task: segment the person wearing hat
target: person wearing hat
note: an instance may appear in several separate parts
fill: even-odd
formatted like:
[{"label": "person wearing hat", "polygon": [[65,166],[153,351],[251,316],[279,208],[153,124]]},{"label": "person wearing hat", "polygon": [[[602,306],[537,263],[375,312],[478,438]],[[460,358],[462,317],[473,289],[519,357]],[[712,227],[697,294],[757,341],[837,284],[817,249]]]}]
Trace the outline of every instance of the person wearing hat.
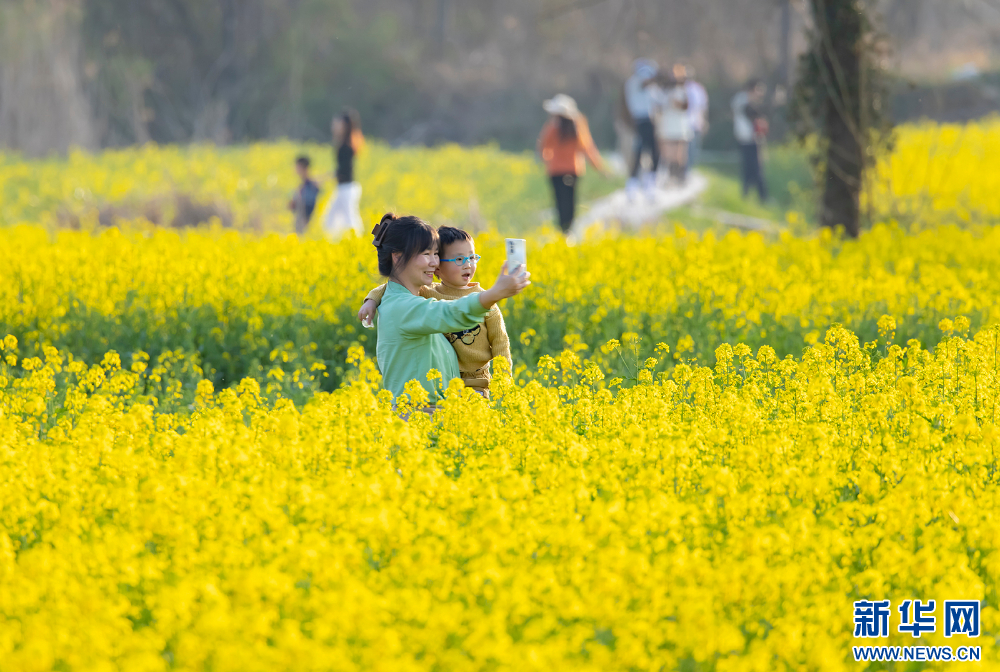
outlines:
[{"label": "person wearing hat", "polygon": [[659,152],[653,120],[654,106],[652,86],[659,69],[655,61],[649,59],[639,58],[633,64],[633,73],[625,83],[625,94],[626,104],[634,122],[635,137],[630,176],[626,186],[630,198],[640,185],[640,173],[642,154],[648,153],[652,161],[651,172],[644,176],[645,187],[650,192],[655,185],[655,177],[659,164]]},{"label": "person wearing hat", "polygon": [[607,175],[602,159],[592,139],[586,119],[579,110],[574,99],[564,94],[559,94],[544,102],[543,109],[551,115],[543,128],[538,140],[538,149],[551,181],[560,228],[565,233],[569,233],[575,214],[576,184],[585,171],[585,157],[603,176]]}]

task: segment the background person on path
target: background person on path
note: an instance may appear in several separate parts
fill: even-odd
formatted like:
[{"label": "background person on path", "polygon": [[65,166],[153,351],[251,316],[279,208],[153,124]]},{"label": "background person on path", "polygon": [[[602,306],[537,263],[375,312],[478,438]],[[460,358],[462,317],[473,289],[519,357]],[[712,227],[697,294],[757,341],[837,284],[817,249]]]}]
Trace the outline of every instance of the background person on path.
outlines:
[{"label": "background person on path", "polygon": [[353,110],[347,110],[332,119],[331,126],[336,166],[335,176],[337,184],[337,190],[335,196],[329,203],[323,218],[323,229],[327,236],[334,239],[341,237],[348,229],[353,230],[360,237],[363,232],[363,223],[359,208],[362,189],[360,184],[355,180],[354,164],[356,155],[363,145],[363,136],[361,132],[359,115]]},{"label": "background person on path", "polygon": [[688,103],[688,114],[692,137],[688,147],[687,168],[688,172],[696,166],[700,153],[702,140],[708,129],[708,122],[709,100],[708,94],[704,86],[695,80],[695,71],[690,67],[686,67],[687,76],[685,86]]},{"label": "background person on path", "polygon": [[516,295],[528,287],[530,274],[519,269],[511,269],[516,275],[508,274],[505,264],[492,288],[449,301],[421,298],[420,287],[432,284],[440,262],[438,254],[439,237],[437,231],[424,221],[414,216],[399,217],[387,212],[373,230],[373,244],[377,250],[379,274],[389,279],[378,311],[376,352],[378,365],[383,377],[383,387],[397,397],[403,393],[407,381],[416,380],[428,391],[432,403],[440,397],[439,385],[426,377],[432,368],[439,371],[442,386],[461,376],[455,350],[444,335],[474,328],[481,323],[500,300]]},{"label": "background person on path", "polygon": [[310,172],[310,166],[311,162],[308,156],[300,155],[295,160],[296,171],[301,181],[291,200],[288,205],[295,215],[295,234],[301,235],[305,232],[315,208],[319,192],[319,188],[316,182],[311,179]]},{"label": "background person on path", "polygon": [[655,177],[659,164],[659,153],[652,116],[653,110],[652,92],[650,88],[653,78],[657,75],[658,67],[654,61],[647,59],[637,59],[633,65],[633,73],[626,82],[625,87],[626,103],[633,120],[636,134],[630,177],[625,188],[631,199],[640,186],[640,168],[643,154],[649,153],[652,163],[651,172],[643,176],[643,184],[650,193],[655,186]]},{"label": "background person on path", "polygon": [[763,102],[767,87],[759,80],[753,79],[732,99],[732,107],[734,118],[734,133],[740,149],[742,184],[742,193],[745,199],[752,187],[757,189],[761,202],[767,200],[767,186],[764,178],[761,153],[761,146],[766,137],[768,126],[763,110]]},{"label": "background person on path", "polygon": [[662,73],[658,75],[653,92],[656,111],[656,128],[658,140],[661,144],[661,153],[667,163],[669,178],[682,185],[686,179],[687,155],[688,145],[691,139],[691,132],[688,113],[688,103],[685,85],[685,73],[682,66],[675,66],[672,74]]},{"label": "background person on path", "polygon": [[539,136],[537,146],[551,181],[560,229],[565,233],[569,232],[575,216],[576,188],[579,179],[585,172],[585,157],[603,176],[607,176],[603,162],[592,139],[586,119],[579,111],[574,99],[564,94],[559,94],[544,102],[543,107],[550,115]]}]

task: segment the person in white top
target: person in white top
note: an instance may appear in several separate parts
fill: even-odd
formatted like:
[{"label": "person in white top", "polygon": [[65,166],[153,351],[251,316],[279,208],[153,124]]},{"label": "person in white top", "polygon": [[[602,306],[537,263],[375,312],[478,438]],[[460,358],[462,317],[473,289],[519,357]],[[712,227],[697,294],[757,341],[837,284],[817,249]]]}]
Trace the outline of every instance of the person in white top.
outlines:
[{"label": "person in white top", "polygon": [[654,96],[657,123],[656,127],[658,139],[661,145],[661,151],[667,163],[670,178],[682,184],[686,180],[687,150],[692,136],[688,110],[689,105],[685,85],[686,74],[683,66],[675,66],[672,75],[665,75],[658,78]]},{"label": "person in white top", "polygon": [[687,170],[689,170],[695,166],[700,152],[702,139],[708,129],[708,120],[709,98],[705,87],[695,80],[694,70],[690,67],[686,67],[687,78],[685,84],[688,102],[688,114],[692,137],[689,144]]},{"label": "person in white top", "polygon": [[658,71],[657,63],[648,59],[637,59],[633,65],[633,74],[626,82],[624,88],[625,101],[635,129],[635,140],[630,177],[626,185],[626,190],[631,199],[640,186],[640,173],[642,154],[649,152],[652,164],[651,173],[643,177],[644,185],[651,196],[655,181],[655,176],[659,162],[659,149],[656,141],[653,120],[652,82]]},{"label": "person in white top", "polygon": [[760,153],[760,145],[766,139],[768,124],[763,112],[763,102],[767,87],[759,80],[751,80],[743,90],[734,96],[732,103],[734,119],[734,134],[740,149],[742,181],[742,193],[745,198],[751,188],[756,188],[762,202],[767,199],[767,186],[764,178]]}]

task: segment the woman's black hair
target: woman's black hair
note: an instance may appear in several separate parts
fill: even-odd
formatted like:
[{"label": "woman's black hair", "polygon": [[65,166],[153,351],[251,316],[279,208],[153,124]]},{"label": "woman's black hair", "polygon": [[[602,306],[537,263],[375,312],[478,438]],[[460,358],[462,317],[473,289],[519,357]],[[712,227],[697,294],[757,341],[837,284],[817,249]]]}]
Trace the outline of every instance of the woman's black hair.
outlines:
[{"label": "woman's black hair", "polygon": [[361,132],[360,117],[357,111],[351,108],[344,108],[341,114],[341,119],[344,125],[344,129],[341,141],[341,145],[345,144],[349,144],[353,142],[354,132]]},{"label": "woman's black hair", "polygon": [[449,226],[440,226],[437,231],[439,238],[440,251],[443,251],[445,247],[453,243],[461,241],[472,241],[472,236],[464,230]]},{"label": "woman's black hair", "polygon": [[[437,249],[439,242],[438,232],[425,221],[415,216],[398,217],[392,213],[386,213],[372,232],[374,237],[373,243],[377,249],[379,274],[385,277],[392,277],[396,271],[406,266],[411,259],[429,249]],[[393,263],[393,253],[402,253],[397,263]]]},{"label": "woman's black hair", "polygon": [[558,120],[559,126],[559,133],[561,140],[568,141],[577,139],[577,129],[575,121],[569,117],[559,116]]}]

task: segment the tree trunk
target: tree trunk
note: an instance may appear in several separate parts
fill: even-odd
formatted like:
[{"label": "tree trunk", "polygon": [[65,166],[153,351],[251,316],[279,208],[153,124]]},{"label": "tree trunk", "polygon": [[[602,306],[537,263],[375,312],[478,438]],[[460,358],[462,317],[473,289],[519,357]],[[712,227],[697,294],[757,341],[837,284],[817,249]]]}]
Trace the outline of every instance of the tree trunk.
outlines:
[{"label": "tree trunk", "polygon": [[817,48],[821,50],[821,76],[828,93],[824,115],[824,136],[828,143],[823,194],[820,217],[822,225],[830,227],[843,226],[846,233],[852,237],[859,236],[859,203],[864,165],[861,108],[862,87],[861,76],[860,47],[864,26],[862,13],[857,0],[812,0],[819,38]]}]

